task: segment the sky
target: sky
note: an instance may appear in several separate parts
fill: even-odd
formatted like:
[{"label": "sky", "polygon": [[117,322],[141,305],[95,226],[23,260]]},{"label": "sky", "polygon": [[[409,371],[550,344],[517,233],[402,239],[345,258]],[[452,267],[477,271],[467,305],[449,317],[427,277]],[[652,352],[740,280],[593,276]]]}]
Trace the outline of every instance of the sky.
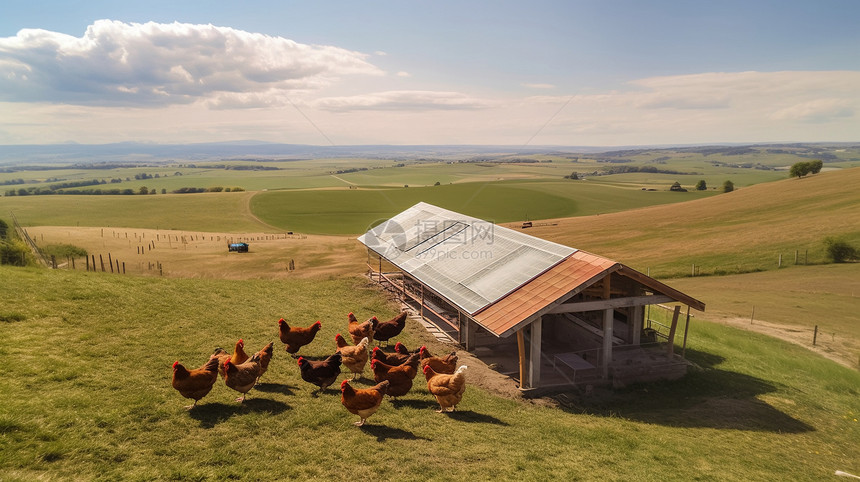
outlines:
[{"label": "sky", "polygon": [[144,142],[168,144],[249,140],[312,145],[430,145],[617,146],[681,144],[860,141],[860,2],[853,0],[729,0],[405,1],[206,1],[0,0],[0,145],[26,144]]}]

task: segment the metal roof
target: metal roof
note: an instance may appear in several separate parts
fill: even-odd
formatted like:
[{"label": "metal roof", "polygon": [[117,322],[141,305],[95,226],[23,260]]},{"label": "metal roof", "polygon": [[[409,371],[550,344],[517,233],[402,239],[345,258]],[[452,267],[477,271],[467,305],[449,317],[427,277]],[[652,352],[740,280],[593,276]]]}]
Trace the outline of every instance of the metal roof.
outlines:
[{"label": "metal roof", "polygon": [[660,293],[701,311],[705,308],[704,303],[624,265],[603,257],[540,239],[501,226],[420,202],[357,238],[369,248],[467,313],[479,324],[499,337],[506,337],[599,280],[614,273],[629,278],[656,293]]},{"label": "metal roof", "polygon": [[505,337],[515,332],[519,327],[532,321],[548,310],[607,274],[620,269],[622,265],[606,258],[582,251],[577,251],[563,261],[521,287],[503,299],[474,315],[475,321],[500,337]]},{"label": "metal roof", "polygon": [[447,299],[465,312],[472,315],[492,304],[559,263],[578,250],[537,238],[485,221],[421,202],[372,229],[357,239],[363,244]]}]

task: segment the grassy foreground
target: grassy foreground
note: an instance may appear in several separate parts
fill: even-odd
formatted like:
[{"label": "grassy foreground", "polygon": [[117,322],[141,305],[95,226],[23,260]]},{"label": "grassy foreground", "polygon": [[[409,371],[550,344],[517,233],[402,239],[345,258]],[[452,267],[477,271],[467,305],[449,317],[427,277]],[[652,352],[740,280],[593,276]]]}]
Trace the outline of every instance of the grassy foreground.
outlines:
[{"label": "grassy foreground", "polygon": [[[241,407],[232,400],[237,394],[219,382],[195,410],[184,411],[185,400],[170,387],[170,365],[176,360],[198,367],[215,346],[229,346],[242,336],[253,351],[277,337],[275,321],[281,316],[303,324],[322,319],[323,330],[303,354],[320,357],[333,351],[332,335],[345,328],[345,314],[352,309],[360,317],[394,314],[384,298],[359,278],[319,281],[240,281],[144,278],[104,274],[0,267],[0,289],[8,294],[0,306],[0,354],[6,362],[0,390],[7,397],[0,409],[0,471],[4,480],[71,479],[183,480],[402,479],[606,480],[821,480],[840,470],[860,474],[860,375],[789,344],[705,322],[693,327],[687,355],[702,367],[679,382],[633,387],[611,396],[599,393],[560,410],[501,398],[470,385],[459,412],[449,416],[434,413],[435,403],[420,382],[399,404],[387,400],[366,428],[356,428],[334,389],[312,398],[311,388],[299,378],[295,361],[278,349],[263,383]],[[416,342],[417,331],[402,339],[408,346]]]}]

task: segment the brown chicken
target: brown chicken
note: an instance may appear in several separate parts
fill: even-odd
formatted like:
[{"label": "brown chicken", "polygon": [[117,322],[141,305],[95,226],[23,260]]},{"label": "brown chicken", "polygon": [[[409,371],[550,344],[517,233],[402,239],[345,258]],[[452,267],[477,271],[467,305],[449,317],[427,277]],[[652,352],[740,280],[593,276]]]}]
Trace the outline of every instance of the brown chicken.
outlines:
[{"label": "brown chicken", "polygon": [[231,355],[220,347],[215,349],[214,353],[219,359],[219,363],[218,370],[222,377],[225,375],[223,365],[227,359],[231,359],[234,364],[241,364],[248,360],[248,356],[244,351],[244,344],[243,339],[240,339],[235,343],[233,355]]},{"label": "brown chicken", "polygon": [[269,342],[266,346],[256,353],[260,358],[260,373],[258,377],[258,383],[261,376],[266,372],[273,355],[273,342]]},{"label": "brown chicken", "polygon": [[390,383],[387,394],[393,398],[402,396],[409,392],[413,384],[413,380],[417,374],[419,361],[418,354],[412,354],[403,365],[395,366],[386,364],[377,360],[371,361],[371,367],[374,374],[374,378],[377,383],[387,379]]},{"label": "brown chicken", "polygon": [[424,367],[429,365],[436,373],[452,374],[455,372],[458,359],[455,351],[453,351],[444,357],[432,356],[425,346],[422,346],[419,351],[420,367],[423,371]]},{"label": "brown chicken", "polygon": [[245,396],[255,385],[260,372],[260,358],[257,353],[244,363],[238,365],[234,364],[229,358],[224,362],[225,376],[225,382],[227,386],[241,393],[242,397],[236,399],[237,401],[244,402]]},{"label": "brown chicken", "polygon": [[301,373],[301,378],[305,381],[318,386],[318,391],[323,391],[329,386],[334,383],[341,372],[340,366],[342,361],[342,355],[336,352],[324,360],[318,361],[309,360],[302,357],[297,358]]},{"label": "brown chicken", "polygon": [[464,371],[467,367],[466,365],[460,366],[454,374],[442,374],[436,373],[429,365],[424,367],[423,372],[426,378],[428,385],[428,389],[436,398],[441,408],[436,413],[452,411],[456,410],[456,405],[461,401],[466,387]]},{"label": "brown chicken", "polygon": [[173,363],[173,372],[172,385],[183,397],[193,399],[194,403],[184,408],[189,409],[194,407],[198,401],[210,392],[218,376],[218,358],[213,354],[205,364],[198,369],[188,370],[181,364],[177,361]]},{"label": "brown chicken", "polygon": [[353,422],[355,426],[361,426],[365,423],[366,419],[377,411],[380,406],[389,386],[389,381],[385,380],[373,386],[366,389],[356,389],[351,386],[348,380],[344,380],[341,385],[342,398],[341,401],[343,406],[351,413],[358,415],[361,419],[357,422]]},{"label": "brown chicken", "polygon": [[301,327],[290,327],[288,323],[282,318],[278,321],[279,327],[279,338],[285,345],[286,351],[292,355],[298,352],[301,347],[310,344],[314,339],[322,324],[319,320],[309,327],[305,328]]},{"label": "brown chicken", "polygon": [[337,352],[341,353],[342,357],[342,364],[350,370],[353,374],[353,379],[363,374],[364,369],[369,357],[367,347],[369,343],[369,339],[365,337],[360,341],[358,345],[348,345],[346,341],[341,334],[337,334],[335,340],[337,348]]},{"label": "brown chicken", "polygon": [[387,353],[378,347],[374,347],[371,355],[371,359],[380,361],[388,365],[396,366],[401,365],[408,359],[411,354],[407,351],[406,353],[394,352],[396,353]]},{"label": "brown chicken", "polygon": [[357,345],[365,337],[372,341],[374,334],[374,330],[378,321],[375,316],[362,323],[358,323],[358,321],[351,311],[348,315],[348,330],[354,344]]},{"label": "brown chicken", "polygon": [[385,342],[387,346],[389,340],[394,337],[398,336],[404,329],[408,312],[403,311],[389,321],[377,323],[373,334],[373,338],[378,341]]}]

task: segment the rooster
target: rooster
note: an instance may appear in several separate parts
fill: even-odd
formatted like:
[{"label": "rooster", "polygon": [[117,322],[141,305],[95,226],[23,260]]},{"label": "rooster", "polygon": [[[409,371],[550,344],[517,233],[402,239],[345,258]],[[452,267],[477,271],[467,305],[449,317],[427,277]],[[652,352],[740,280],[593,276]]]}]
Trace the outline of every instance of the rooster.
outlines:
[{"label": "rooster", "polygon": [[375,316],[368,320],[362,323],[358,323],[358,321],[351,311],[348,315],[348,331],[355,345],[359,344],[362,339],[366,337],[370,340],[373,339],[375,328],[379,320]]},{"label": "rooster", "polygon": [[366,389],[356,389],[351,386],[348,379],[341,382],[342,404],[349,412],[358,415],[361,420],[353,424],[357,426],[361,426],[365,423],[366,419],[377,411],[380,406],[389,386],[389,381],[385,380],[373,386]]},{"label": "rooster", "polygon": [[234,364],[241,364],[248,360],[249,356],[244,352],[244,341],[240,338],[236,343],[234,347],[233,355],[231,355],[222,348],[216,348],[214,353],[219,359],[219,363],[218,370],[222,377],[225,375],[223,367],[224,361],[231,359]]},{"label": "rooster", "polygon": [[385,322],[379,322],[376,326],[374,331],[373,338],[378,341],[385,342],[386,346],[391,338],[398,336],[404,328],[408,312],[403,311],[390,320]]},{"label": "rooster", "polygon": [[194,403],[184,408],[189,409],[195,407],[197,402],[210,392],[218,376],[218,358],[213,354],[205,364],[198,369],[188,370],[176,360],[173,364],[173,372],[172,385],[183,397],[193,399]]},{"label": "rooster", "polygon": [[428,386],[428,391],[435,396],[441,408],[436,413],[455,411],[456,405],[461,401],[466,387],[464,372],[468,366],[464,365],[459,367],[454,374],[440,374],[435,372],[430,365],[426,365],[423,370]]},{"label": "rooster", "polygon": [[244,363],[236,365],[229,358],[224,362],[225,378],[225,382],[227,386],[241,393],[242,397],[236,399],[236,401],[244,402],[246,394],[255,385],[260,372],[260,354],[256,354]]},{"label": "rooster", "polygon": [[403,365],[393,366],[381,362],[377,360],[371,361],[371,368],[374,374],[374,378],[377,383],[387,379],[390,383],[387,394],[393,398],[402,396],[409,392],[413,384],[413,380],[417,374],[419,361],[418,354],[412,354]]},{"label": "rooster", "polygon": [[320,361],[314,361],[299,357],[297,361],[301,372],[301,378],[306,382],[319,386],[318,391],[323,391],[335,381],[341,372],[340,366],[342,357],[341,354],[336,352],[324,360]]},{"label": "rooster", "polygon": [[279,327],[279,338],[285,345],[286,351],[292,355],[296,354],[302,346],[308,345],[312,342],[321,327],[321,322],[317,321],[309,327],[305,328],[301,327],[290,327],[288,323],[282,318],[278,321]]},{"label": "rooster", "polygon": [[266,371],[273,355],[273,342],[269,342],[266,346],[256,353],[260,358],[260,371],[257,382],[258,384],[259,380]]},{"label": "rooster", "polygon": [[419,351],[420,366],[422,370],[427,365],[431,366],[436,373],[453,374],[456,368],[458,357],[454,351],[444,357],[432,356],[425,346],[422,346]]},{"label": "rooster", "polygon": [[370,340],[366,337],[361,340],[359,344],[354,346],[348,345],[346,341],[341,334],[337,334],[335,340],[337,348],[337,352],[341,353],[343,365],[347,367],[353,374],[353,379],[361,375],[368,360],[368,355],[367,346]]},{"label": "rooster", "polygon": [[372,351],[371,358],[393,366],[401,365],[408,359],[411,354],[406,350],[404,346],[398,342],[397,346],[402,347],[402,350],[394,353],[387,353],[378,347],[374,347]]}]

